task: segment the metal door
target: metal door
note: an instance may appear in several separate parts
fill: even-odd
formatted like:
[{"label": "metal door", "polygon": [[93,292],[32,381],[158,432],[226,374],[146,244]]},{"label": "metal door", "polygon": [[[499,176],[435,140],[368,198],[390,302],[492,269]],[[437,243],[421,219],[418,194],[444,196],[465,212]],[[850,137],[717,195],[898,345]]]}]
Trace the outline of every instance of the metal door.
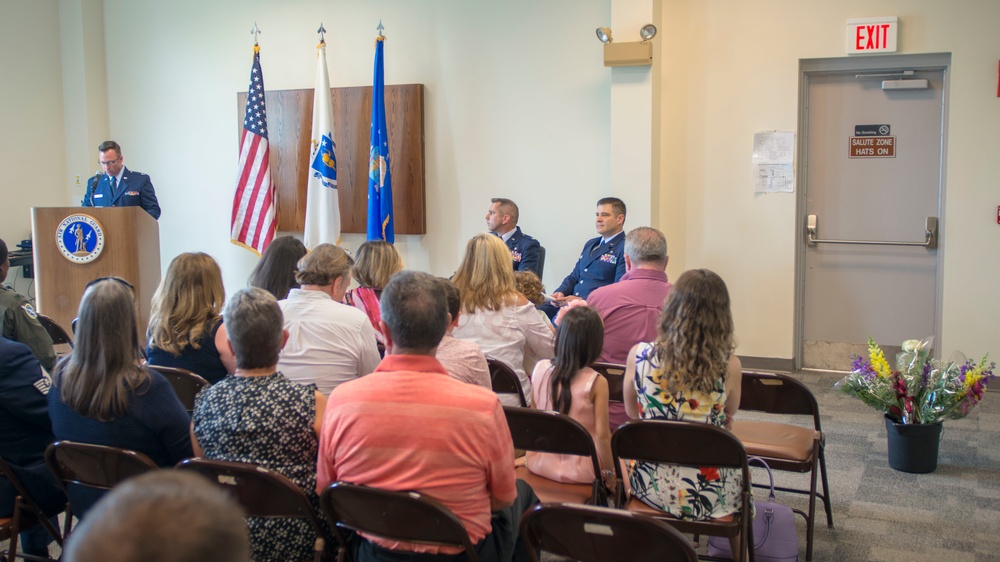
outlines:
[{"label": "metal door", "polygon": [[[945,84],[947,63],[936,66],[900,65],[907,57],[880,57],[882,64],[899,63],[890,69],[868,60],[865,68],[808,71],[803,60],[800,177],[804,178],[799,201],[800,236],[798,244],[797,323],[797,368],[848,370],[853,353],[864,355],[869,334],[892,356],[903,340],[933,335],[938,327],[940,240]],[[839,64],[850,65],[857,58]]]}]

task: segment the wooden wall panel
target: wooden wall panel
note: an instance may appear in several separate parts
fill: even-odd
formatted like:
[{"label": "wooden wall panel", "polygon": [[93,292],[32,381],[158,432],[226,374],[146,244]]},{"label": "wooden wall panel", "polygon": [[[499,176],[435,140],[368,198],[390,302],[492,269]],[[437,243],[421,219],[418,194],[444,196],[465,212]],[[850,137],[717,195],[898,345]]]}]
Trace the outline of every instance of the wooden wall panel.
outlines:
[{"label": "wooden wall panel", "polygon": [[[303,232],[304,228],[307,178],[309,171],[313,89],[266,91],[272,176],[277,192],[277,227],[279,231]],[[388,86],[385,90],[387,127],[389,135],[395,229],[395,234],[426,234],[423,129],[423,85],[417,84]],[[338,188],[342,223],[341,230],[345,233],[366,233],[369,149],[372,87],[354,87],[349,88],[332,88],[334,128],[338,174]],[[238,131],[242,133],[246,96],[246,91],[237,94]]]}]

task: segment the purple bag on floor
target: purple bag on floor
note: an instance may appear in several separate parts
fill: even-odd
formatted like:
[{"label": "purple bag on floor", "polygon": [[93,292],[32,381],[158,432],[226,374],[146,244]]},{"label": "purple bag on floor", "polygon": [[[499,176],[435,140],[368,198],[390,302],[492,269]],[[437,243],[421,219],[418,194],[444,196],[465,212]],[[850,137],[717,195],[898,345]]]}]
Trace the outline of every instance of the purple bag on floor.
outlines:
[{"label": "purple bag on floor", "polygon": [[[747,461],[759,463],[767,472],[770,480],[770,489],[768,501],[754,501],[756,513],[752,524],[753,528],[754,552],[756,562],[798,562],[798,540],[793,510],[789,507],[775,501],[773,476],[769,467],[764,460],[757,457],[750,457]],[[713,536],[708,539],[708,556],[712,557],[736,559],[732,556],[729,540],[725,537]]]}]

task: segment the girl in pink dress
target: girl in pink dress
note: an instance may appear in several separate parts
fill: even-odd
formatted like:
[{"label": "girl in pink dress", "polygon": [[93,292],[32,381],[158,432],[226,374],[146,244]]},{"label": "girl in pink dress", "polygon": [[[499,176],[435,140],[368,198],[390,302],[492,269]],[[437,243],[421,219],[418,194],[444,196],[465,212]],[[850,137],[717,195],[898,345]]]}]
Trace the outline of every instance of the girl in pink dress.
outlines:
[{"label": "girl in pink dress", "polygon": [[[604,377],[589,367],[601,353],[604,334],[603,323],[598,313],[590,307],[582,306],[569,309],[561,319],[556,337],[554,359],[538,361],[532,376],[532,391],[535,408],[565,414],[582,424],[594,439],[602,470],[601,479],[610,489],[614,489],[615,478],[613,470],[608,417],[608,384]],[[571,483],[591,483],[594,478],[592,462],[588,457],[532,452],[526,453],[526,466],[531,472],[556,481]]]}]

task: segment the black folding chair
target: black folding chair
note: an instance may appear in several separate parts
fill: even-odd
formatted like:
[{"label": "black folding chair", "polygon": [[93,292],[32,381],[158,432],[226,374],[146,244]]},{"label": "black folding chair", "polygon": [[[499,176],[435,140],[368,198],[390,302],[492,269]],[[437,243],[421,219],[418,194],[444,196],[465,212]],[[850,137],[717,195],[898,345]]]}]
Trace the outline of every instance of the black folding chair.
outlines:
[{"label": "black folding chair", "polygon": [[[463,548],[470,562],[478,562],[476,551],[462,522],[448,509],[428,496],[415,492],[393,492],[341,482],[335,482],[326,488],[320,498],[322,510],[331,527],[340,527],[396,541]],[[347,556],[347,544],[342,539],[338,562],[343,562]]]},{"label": "black folding chair", "polygon": [[527,407],[528,404],[519,379],[515,371],[505,363],[495,359],[487,358],[488,365],[491,377],[492,390],[498,394],[517,394],[521,407]]},{"label": "black folding chair", "polygon": [[542,502],[586,503],[596,505],[607,505],[608,498],[601,476],[600,462],[593,438],[581,424],[568,416],[555,412],[508,406],[503,406],[515,449],[587,457],[591,460],[595,480],[587,484],[579,484],[558,482],[532,473],[524,466],[517,468],[516,476],[528,483]]},{"label": "black folding chair", "polygon": [[[752,543],[752,528],[749,523],[751,488],[746,451],[738,439],[728,431],[705,423],[659,420],[632,420],[619,427],[612,437],[612,451],[619,482],[617,497],[619,507],[662,520],[681,532],[738,538],[741,562],[747,552],[747,545]],[[621,460],[634,460],[699,468],[710,467],[738,469],[743,477],[738,512],[723,518],[699,520],[676,519],[636,498],[625,498]],[[753,552],[749,552],[750,560],[754,561]]]},{"label": "black folding chair", "polygon": [[[149,457],[141,453],[121,448],[61,440],[49,445],[45,453],[45,460],[63,491],[69,497],[67,484],[75,484],[107,491],[124,480],[159,468]],[[71,530],[72,506],[68,500],[64,524],[63,537],[68,538]]]},{"label": "black folding chair", "polygon": [[326,546],[321,524],[307,496],[296,484],[280,473],[254,464],[198,458],[190,458],[179,462],[176,469],[196,471],[228,492],[243,508],[247,517],[264,518],[298,518],[307,520],[315,533],[314,552],[313,562],[320,562]]},{"label": "black folding chair", "polygon": [[[833,527],[833,522],[825,458],[825,439],[821,425],[818,403],[809,389],[801,382],[787,375],[744,372],[742,376],[740,410],[761,412],[780,415],[797,415],[811,418],[812,428],[778,422],[738,419],[733,422],[733,433],[741,440],[749,455],[763,458],[773,470],[810,474],[810,489],[775,486],[775,490],[808,495],[808,514],[799,509],[792,509],[806,520],[807,528],[806,562],[811,561],[812,555],[816,498],[823,500],[828,526]],[[822,493],[817,492],[817,472],[821,479]]]},{"label": "black folding chair", "polygon": [[73,347],[73,341],[71,336],[53,319],[43,314],[39,313],[37,318],[52,340],[53,345],[67,345],[71,351]]},{"label": "black folding chair", "polygon": [[40,524],[56,542],[62,548],[64,539],[58,528],[52,523],[19,480],[16,475],[4,459],[0,458],[0,473],[14,488],[16,495],[11,517],[0,518],[0,540],[9,540],[8,548],[0,552],[0,559],[11,562],[17,558],[40,561],[48,559],[40,557],[17,552],[19,533],[28,530]]},{"label": "black folding chair", "polygon": [[152,365],[150,367],[164,376],[171,385],[179,399],[189,413],[194,410],[195,398],[200,391],[204,388],[210,386],[210,383],[202,377],[188,370],[180,368]]},{"label": "black folding chair", "polygon": [[544,503],[535,506],[524,514],[520,523],[521,532],[534,562],[539,562],[538,550],[581,562],[696,562],[698,558],[689,540],[681,533],[665,523],[652,518],[623,510],[581,505]]}]

